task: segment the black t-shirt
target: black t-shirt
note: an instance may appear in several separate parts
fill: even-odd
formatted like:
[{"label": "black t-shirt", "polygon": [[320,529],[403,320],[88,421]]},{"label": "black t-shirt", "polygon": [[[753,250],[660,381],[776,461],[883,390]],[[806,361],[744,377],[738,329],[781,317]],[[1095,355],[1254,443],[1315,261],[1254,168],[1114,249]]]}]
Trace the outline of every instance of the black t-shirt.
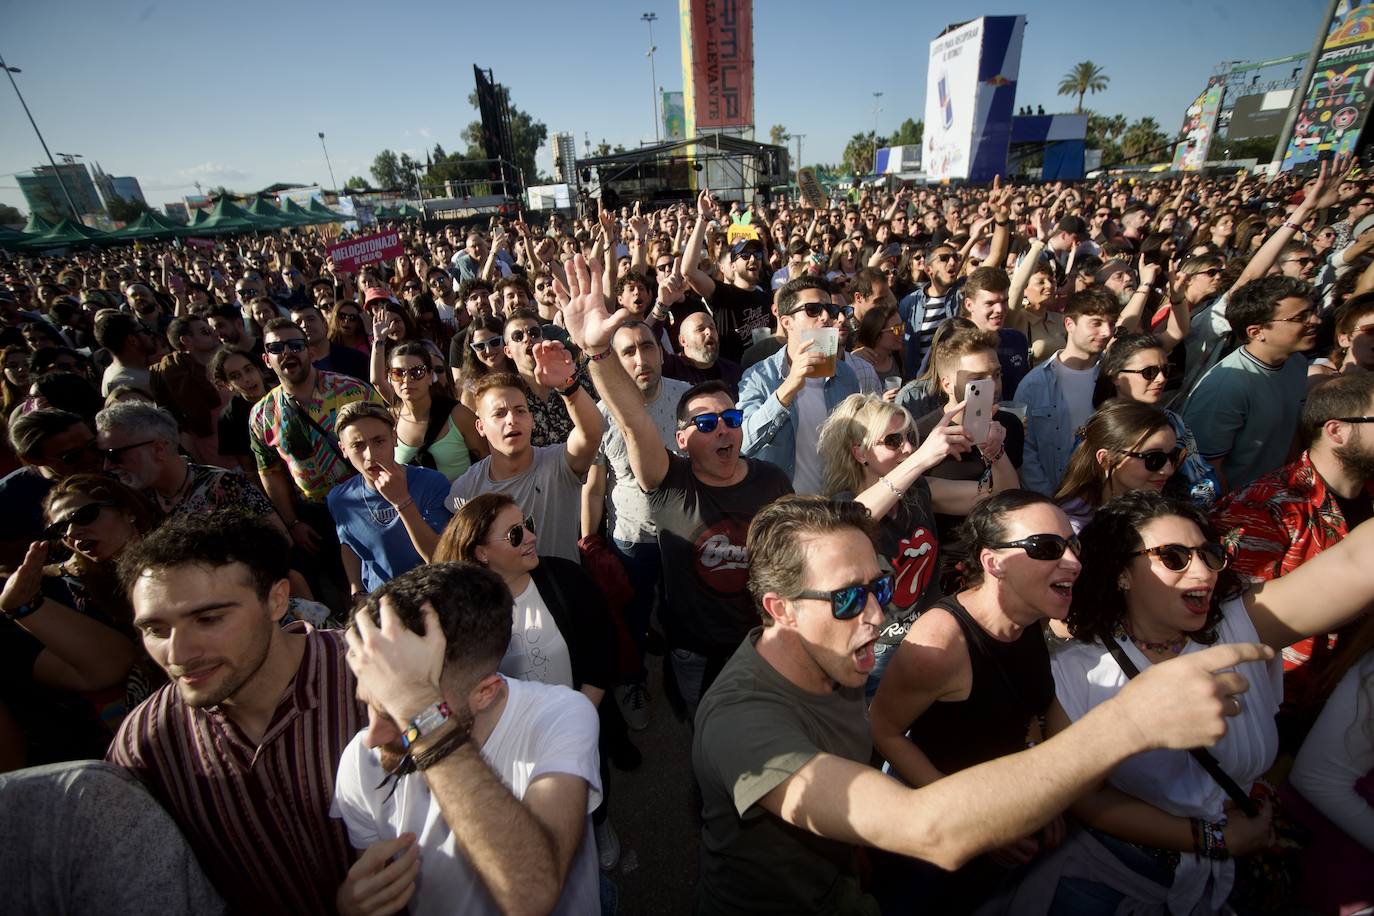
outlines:
[{"label": "black t-shirt", "polygon": [[759,287],[747,291],[723,282],[717,282],[709,303],[721,339],[720,348],[722,356],[739,363],[744,351],[752,343],[752,333],[755,328],[770,328],[772,319],[771,312],[772,297],[769,292]]},{"label": "black t-shirt", "polygon": [[[958,481],[979,481],[987,469],[979,450],[976,446],[960,457],[947,457],[928,472],[925,476]],[[997,410],[993,418],[1002,425],[1006,431],[1004,446],[1006,453],[1014,467],[1019,469],[1022,463],[1024,440],[1024,427],[1016,416],[1006,411]],[[954,537],[956,528],[962,520],[961,516],[937,514],[935,518],[940,541],[948,544]],[[917,431],[922,440],[930,433],[943,417],[943,407],[917,420]]]},{"label": "black t-shirt", "polygon": [[770,337],[748,347],[742,356],[740,364],[742,369],[746,370],[754,365],[771,357],[784,347],[785,342],[777,337]]},{"label": "black t-shirt", "polygon": [[1369,495],[1363,493],[1353,498],[1346,498],[1338,495],[1333,491],[1329,491],[1336,502],[1346,523],[1346,531],[1353,531],[1358,524],[1374,516],[1374,502]]},{"label": "black t-shirt", "polygon": [[315,368],[349,376],[365,383],[370,380],[370,367],[368,358],[359,351],[343,345],[331,343],[329,352],[327,356],[314,362]]},{"label": "black t-shirt", "polygon": [[220,453],[229,456],[252,456],[249,427],[249,418],[253,405],[240,396],[235,395],[221,413],[218,420],[218,440]]},{"label": "black t-shirt", "polygon": [[747,587],[748,563],[745,549],[747,530],[755,514],[771,501],[794,492],[790,480],[777,466],[763,460],[749,459],[746,476],[737,484],[721,487],[704,485],[693,473],[688,458],[670,454],[668,472],[659,487],[647,494],[652,517],[657,527],[665,584],[662,621],[670,645],[709,655],[732,652],[760,619]]},{"label": "black t-shirt", "polygon": [[719,357],[709,369],[702,369],[689,362],[685,357],[674,353],[664,353],[662,373],[664,377],[679,380],[694,385],[711,380],[719,380],[729,387],[732,399],[738,399],[738,387],[742,374],[740,364]]}]

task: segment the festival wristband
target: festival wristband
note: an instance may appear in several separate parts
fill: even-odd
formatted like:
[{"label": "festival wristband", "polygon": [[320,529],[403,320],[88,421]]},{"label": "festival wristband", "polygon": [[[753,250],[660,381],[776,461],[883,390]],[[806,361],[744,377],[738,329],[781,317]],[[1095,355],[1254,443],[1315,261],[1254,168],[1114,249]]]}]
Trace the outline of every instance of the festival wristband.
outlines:
[{"label": "festival wristband", "polygon": [[452,711],[446,702],[440,701],[433,704],[410,720],[409,725],[402,731],[401,738],[404,747],[409,749],[411,745],[436,731],[443,723],[452,717]]}]

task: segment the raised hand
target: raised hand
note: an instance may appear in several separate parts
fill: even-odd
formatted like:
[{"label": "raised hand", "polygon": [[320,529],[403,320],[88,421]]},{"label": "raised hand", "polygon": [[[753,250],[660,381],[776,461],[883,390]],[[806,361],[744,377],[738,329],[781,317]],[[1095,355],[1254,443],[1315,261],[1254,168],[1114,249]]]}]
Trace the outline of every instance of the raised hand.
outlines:
[{"label": "raised hand", "polygon": [[532,352],[535,362],[534,376],[537,383],[545,387],[560,390],[566,388],[575,371],[575,364],[569,351],[558,341],[542,341],[535,345]]},{"label": "raised hand", "polygon": [[940,421],[925,438],[914,454],[921,456],[917,462],[926,467],[934,467],[948,457],[957,457],[969,451],[973,444],[962,427],[956,423],[965,408],[964,401],[954,405],[944,412]]},{"label": "raised hand", "polygon": [[425,633],[421,636],[402,623],[388,597],[383,597],[380,606],[380,626],[374,622],[371,613],[365,611],[355,615],[353,625],[344,632],[348,644],[347,661],[357,678],[359,691],[403,728],[417,715],[442,698],[439,682],[443,667],[446,642],[437,613],[427,601],[423,607]]},{"label": "raised hand", "polygon": [[388,467],[380,467],[372,481],[379,494],[393,506],[400,506],[409,500],[408,484],[404,467],[393,463]]},{"label": "raised hand", "polygon": [[698,194],[697,201],[697,209],[699,217],[713,222],[719,219],[719,209],[718,205],[709,189],[704,189]]},{"label": "raised hand", "polygon": [[350,868],[336,895],[336,907],[341,916],[389,916],[402,911],[415,891],[420,864],[418,845],[414,833],[405,833],[393,839],[371,844]]},{"label": "raised hand", "polygon": [[48,555],[48,546],[46,542],[36,541],[31,543],[21,564],[7,579],[0,594],[0,610],[6,613],[12,613],[24,604],[33,600],[38,596],[42,584],[43,574],[43,567]]},{"label": "raised hand", "polygon": [[616,331],[633,316],[626,309],[618,308],[613,314],[607,307],[603,281],[603,267],[596,259],[589,261],[579,254],[568,264],[567,275],[568,286],[559,293],[561,285],[555,278],[555,291],[560,297],[567,296],[568,301],[563,307],[564,325],[575,344],[590,354],[599,354],[608,349]]}]

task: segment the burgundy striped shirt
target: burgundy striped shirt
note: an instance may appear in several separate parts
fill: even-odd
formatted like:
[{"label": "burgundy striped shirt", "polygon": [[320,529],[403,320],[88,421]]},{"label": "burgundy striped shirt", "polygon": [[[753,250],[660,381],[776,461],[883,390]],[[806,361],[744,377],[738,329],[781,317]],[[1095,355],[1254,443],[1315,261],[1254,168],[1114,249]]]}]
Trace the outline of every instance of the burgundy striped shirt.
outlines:
[{"label": "burgundy striped shirt", "polygon": [[262,913],[333,913],[335,894],[355,856],[342,821],[329,817],[337,764],[347,743],[367,722],[366,710],[356,699],[356,682],[345,660],[346,644],[341,631],[319,631],[302,622],[291,623],[285,631],[307,634],[299,670],[284,695],[259,746],[252,745],[232,720],[215,708],[187,708],[174,684],[163,687],[126,717],[106,758],[131,770],[174,816],[214,884],[235,911]]}]

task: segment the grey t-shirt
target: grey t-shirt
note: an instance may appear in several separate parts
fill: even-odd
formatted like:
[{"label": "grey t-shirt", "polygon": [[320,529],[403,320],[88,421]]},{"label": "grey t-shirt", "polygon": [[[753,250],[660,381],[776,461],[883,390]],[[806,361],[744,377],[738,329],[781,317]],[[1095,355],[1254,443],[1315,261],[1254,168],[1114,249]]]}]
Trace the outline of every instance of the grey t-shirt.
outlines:
[{"label": "grey t-shirt", "polygon": [[540,555],[560,557],[580,564],[578,545],[580,526],[580,489],[586,476],[574,474],[568,464],[564,445],[533,447],[534,459],[524,472],[500,481],[492,480],[490,473],[491,457],[481,460],[453,482],[447,502],[449,510],[455,513],[469,500],[483,493],[495,492],[509,495],[526,515],[534,519],[538,533],[538,551]]},{"label": "grey t-shirt", "polygon": [[228,909],[212,886],[173,819],[128,770],[100,761],[78,761],[30,768],[0,775],[0,862],[0,886],[4,886],[4,910],[14,913],[74,913],[117,916],[130,913],[218,914]]},{"label": "grey t-shirt", "polygon": [[107,396],[115,388],[121,386],[127,386],[136,388],[145,392],[151,393],[150,371],[146,369],[138,369],[129,367],[116,363],[112,363],[104,372],[101,384],[101,397]]},{"label": "grey t-shirt", "polygon": [[[655,542],[658,532],[651,518],[647,494],[639,487],[630,464],[625,438],[604,402],[597,405],[607,424],[596,460],[607,469],[606,503],[607,528],[614,540],[639,544]],[[645,405],[659,432],[664,445],[672,452],[680,454],[676,444],[676,408],[681,395],[692,387],[688,382],[663,378],[656,399]]]},{"label": "grey t-shirt", "polygon": [[763,630],[758,627],[749,634],[702,699],[696,716],[692,763],[702,793],[703,817],[698,912],[800,914],[877,912],[853,885],[853,847],[793,826],[757,804],[819,754],[826,753],[867,765],[873,747],[861,688],[845,688],[823,695],[811,694],[788,681],[759,655],[755,645]]}]

